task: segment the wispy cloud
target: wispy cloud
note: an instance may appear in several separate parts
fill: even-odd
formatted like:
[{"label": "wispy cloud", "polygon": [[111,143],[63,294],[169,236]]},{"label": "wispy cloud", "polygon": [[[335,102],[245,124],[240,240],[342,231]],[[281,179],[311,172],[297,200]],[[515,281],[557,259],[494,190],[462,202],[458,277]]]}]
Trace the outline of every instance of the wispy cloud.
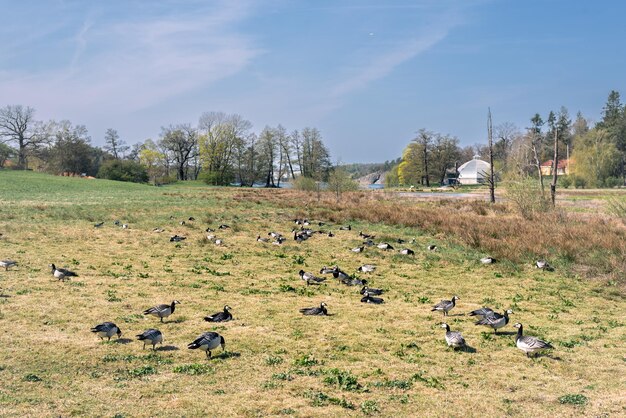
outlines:
[{"label": "wispy cloud", "polygon": [[[124,20],[98,14],[97,18],[90,13],[69,41],[62,42],[59,53],[68,55],[67,65],[54,68],[34,69],[30,71],[0,73],[0,90],[6,100],[30,103],[53,102],[57,108],[73,108],[96,105],[100,109],[113,107],[118,111],[134,111],[155,105],[171,97],[208,85],[243,70],[261,52],[250,39],[240,34],[233,29],[248,16],[251,6],[241,1],[224,1],[178,13],[169,12],[130,20],[125,15]],[[150,15],[146,12],[137,16]]]}]

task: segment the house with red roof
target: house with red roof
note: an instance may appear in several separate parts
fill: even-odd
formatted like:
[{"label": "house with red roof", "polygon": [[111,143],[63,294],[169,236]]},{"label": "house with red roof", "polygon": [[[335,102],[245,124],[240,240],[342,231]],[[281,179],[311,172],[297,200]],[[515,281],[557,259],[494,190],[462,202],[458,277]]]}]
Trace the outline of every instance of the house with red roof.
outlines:
[{"label": "house with red roof", "polygon": [[[557,171],[557,175],[568,175],[570,172],[570,159],[564,159],[558,160]],[[552,172],[553,166],[553,160],[548,160],[540,165],[540,169],[543,176],[550,176],[554,173]]]}]

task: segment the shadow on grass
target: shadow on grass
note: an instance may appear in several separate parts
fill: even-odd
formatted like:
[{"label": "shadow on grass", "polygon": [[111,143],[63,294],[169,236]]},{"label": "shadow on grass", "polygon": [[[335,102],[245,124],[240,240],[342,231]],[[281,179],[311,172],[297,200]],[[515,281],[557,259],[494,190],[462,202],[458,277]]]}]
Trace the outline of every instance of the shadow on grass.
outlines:
[{"label": "shadow on grass", "polygon": [[211,356],[211,359],[215,359],[224,360],[231,358],[236,358],[241,357],[241,353],[238,352],[224,351],[220,353],[220,354]]},{"label": "shadow on grass", "polygon": [[120,339],[112,340],[111,343],[122,344],[128,344],[134,341],[128,338],[118,338]]},{"label": "shadow on grass", "polygon": [[163,346],[156,348],[156,351],[175,351],[179,350],[179,348],[175,346],[169,345],[165,345],[167,346]]},{"label": "shadow on grass", "polygon": [[497,333],[493,333],[494,336],[510,336],[515,335],[518,333],[514,331],[507,331],[501,332],[503,331]]}]

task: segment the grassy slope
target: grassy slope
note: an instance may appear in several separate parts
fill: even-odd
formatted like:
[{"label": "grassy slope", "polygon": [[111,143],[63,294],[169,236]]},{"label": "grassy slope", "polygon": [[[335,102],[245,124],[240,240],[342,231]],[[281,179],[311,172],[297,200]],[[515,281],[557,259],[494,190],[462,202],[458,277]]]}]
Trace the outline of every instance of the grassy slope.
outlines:
[{"label": "grassy slope", "polygon": [[[281,248],[253,241],[257,234],[273,230],[289,233],[294,212],[262,199],[263,191],[253,192],[245,199],[235,199],[239,190],[199,188],[195,185],[177,185],[160,188],[95,180],[67,179],[30,173],[0,172],[0,257],[19,260],[20,268],[0,272],[0,380],[0,416],[50,415],[131,416],[194,416],[210,409],[225,416],[288,414],[300,416],[377,413],[387,416],[507,415],[530,416],[624,414],[624,340],[626,303],[595,282],[535,270],[527,266],[481,266],[475,261],[480,254],[412,229],[356,222],[353,232],[338,231],[335,238],[317,236],[299,245],[290,241]],[[492,336],[490,331],[474,326],[464,313],[483,305],[516,310],[512,321],[525,323],[526,332],[550,340],[557,348],[551,357],[530,360],[514,347],[513,335]],[[379,265],[369,283],[388,289],[384,306],[360,305],[358,291],[330,280],[318,288],[304,288],[296,274],[301,269],[317,272],[321,266],[337,263],[350,273],[364,261]],[[413,259],[372,249],[359,256],[347,250],[358,244],[357,233],[360,229],[385,237],[417,238],[417,255]],[[461,331],[476,353],[447,351],[438,315],[429,311],[431,304],[454,293],[463,298],[448,321],[453,329]],[[228,354],[207,362],[202,353],[185,349],[188,342],[206,330],[216,330],[226,337]],[[150,356],[133,337],[151,326],[163,330],[167,349]],[[165,325],[141,315],[143,309],[175,298],[183,303]],[[88,328],[107,319],[116,322],[125,333],[121,342],[101,343]],[[234,228],[221,234],[227,245],[218,248],[203,240],[205,226],[226,222]],[[213,327],[201,319],[226,304],[232,306],[236,321]],[[81,277],[64,284],[53,280],[46,265],[52,262],[77,270]],[[317,318],[301,317],[296,308],[317,304],[325,300],[334,316]],[[343,388],[324,382],[333,367],[352,374],[363,388],[353,392],[354,382],[345,374]],[[585,407],[559,403],[559,397],[567,394],[584,394],[590,401]],[[167,241],[173,233],[188,235],[188,240],[178,245]],[[434,254],[421,250],[430,242],[438,243],[442,251]],[[126,231],[112,226],[116,218],[131,225]],[[193,375],[175,372],[186,366],[203,374]],[[182,227],[177,222],[192,215],[198,220]],[[163,235],[150,232],[156,225],[168,229]],[[93,229],[93,222],[107,221],[101,229]],[[309,354],[316,361],[302,361]]]}]

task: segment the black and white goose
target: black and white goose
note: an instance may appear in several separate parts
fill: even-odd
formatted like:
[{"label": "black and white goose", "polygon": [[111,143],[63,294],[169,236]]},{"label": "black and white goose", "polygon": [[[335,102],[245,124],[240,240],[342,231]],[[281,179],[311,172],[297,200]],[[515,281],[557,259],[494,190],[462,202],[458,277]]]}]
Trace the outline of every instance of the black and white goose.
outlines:
[{"label": "black and white goose", "polygon": [[270,238],[262,237],[259,235],[258,234],[256,241],[258,242],[267,243],[271,240],[268,239]]},{"label": "black and white goose", "polygon": [[436,245],[432,244],[430,245],[428,245],[427,248],[429,251],[437,251],[438,247]]},{"label": "black and white goose", "polygon": [[362,245],[370,247],[375,245],[375,242],[373,240],[369,239],[364,241],[363,241]]},{"label": "black and white goose", "polygon": [[230,312],[231,308],[227,305],[223,307],[223,311],[204,317],[204,320],[208,322],[227,322],[232,320],[233,318],[232,314]]},{"label": "black and white goose", "polygon": [[157,233],[161,233],[165,231],[163,228],[157,227],[158,228],[154,228],[152,232]]},{"label": "black and white goose", "polygon": [[496,263],[497,260],[494,258],[490,256],[488,256],[480,259],[480,262],[483,264],[492,264]]},{"label": "black and white goose", "polygon": [[277,245],[282,245],[282,243],[286,241],[286,238],[282,237],[277,237],[272,243],[272,244]]},{"label": "black and white goose", "polygon": [[548,271],[552,271],[555,269],[545,260],[537,260],[535,263],[535,268]]},{"label": "black and white goose", "polygon": [[175,300],[168,304],[162,304],[154,306],[148,309],[143,312],[144,315],[152,315],[160,318],[160,321],[163,322],[163,318],[167,317],[174,313],[176,305],[181,303],[179,301]]},{"label": "black and white goose", "polygon": [[407,255],[413,255],[416,253],[412,250],[407,248],[400,250],[400,254]]},{"label": "black and white goose", "polygon": [[345,285],[350,286],[364,286],[367,284],[367,280],[349,277],[345,278],[340,279],[340,282]]},{"label": "black and white goose", "polygon": [[153,347],[154,351],[156,344],[162,344],[163,338],[161,331],[154,329],[148,329],[142,333],[135,336],[139,339],[137,340],[143,341],[143,349],[145,349],[146,343],[149,342]]},{"label": "black and white goose", "polygon": [[360,294],[365,295],[363,294],[368,293],[370,295],[381,295],[385,292],[381,289],[375,288],[371,288],[365,285],[365,286],[362,287],[360,291]]},{"label": "black and white goose", "polygon": [[451,298],[451,300],[443,300],[438,303],[434,305],[431,311],[442,311],[445,317],[446,316],[447,316],[449,311],[455,307],[455,301],[461,299],[456,295]]},{"label": "black and white goose", "polygon": [[186,239],[186,237],[177,235],[174,235],[170,237],[170,242],[180,242]]},{"label": "black and white goose", "polygon": [[206,352],[207,359],[211,358],[211,351],[221,346],[223,351],[225,351],[225,341],[222,336],[215,332],[207,332],[202,334],[189,344],[187,348],[190,349],[199,349]]},{"label": "black and white goose", "polygon": [[8,271],[9,268],[15,266],[17,266],[17,262],[12,260],[6,259],[4,260],[0,260],[0,266],[1,268],[5,268],[5,271]]},{"label": "black and white goose", "polygon": [[106,338],[110,341],[111,337],[117,334],[119,340],[120,336],[121,338],[122,333],[118,326],[112,322],[105,322],[96,326],[91,328],[91,332],[96,333],[101,339]]},{"label": "black and white goose", "polygon": [[274,231],[270,232],[267,234],[273,238],[282,238],[282,235],[280,233],[272,232]]},{"label": "black and white goose", "polygon": [[351,225],[346,225],[348,226],[342,226],[338,229],[340,230],[345,231],[351,231]]},{"label": "black and white goose", "polygon": [[94,226],[95,228],[99,228],[103,226],[104,224],[104,222],[97,222],[99,223],[95,223]]},{"label": "black and white goose", "polygon": [[294,232],[294,240],[299,243],[300,243],[307,240],[310,236],[304,232],[300,232],[302,231],[298,232]]},{"label": "black and white goose", "polygon": [[329,267],[325,266],[320,269],[320,274],[331,274],[335,272],[336,267]]},{"label": "black and white goose", "polygon": [[497,330],[505,326],[509,323],[509,314],[513,314],[513,311],[509,309],[504,312],[504,314],[500,314],[496,312],[493,312],[484,316],[484,317],[475,323],[475,325],[481,325],[488,326],[494,329],[494,331],[497,335]]},{"label": "black and white goose", "polygon": [[515,339],[517,348],[525,352],[529,358],[531,354],[535,354],[535,355],[544,350],[554,348],[551,344],[536,337],[523,335],[523,327],[521,323],[517,323],[513,326],[518,329],[518,331]]},{"label": "black and white goose", "polygon": [[358,247],[356,247],[351,249],[351,251],[356,253],[360,253],[364,251],[364,247],[362,246]]},{"label": "black and white goose", "polygon": [[308,285],[306,286],[313,284],[320,284],[326,280],[325,278],[321,278],[316,276],[312,273],[308,272],[303,271],[305,270],[300,270],[299,272],[300,278]]},{"label": "black and white goose", "polygon": [[385,299],[372,296],[367,292],[366,291],[361,299],[362,304],[363,303],[378,304],[383,304]]},{"label": "black and white goose", "polygon": [[365,264],[361,266],[356,270],[366,273],[374,272],[377,266],[369,264]]},{"label": "black and white goose", "polygon": [[315,315],[320,316],[324,316],[328,315],[327,308],[327,306],[325,302],[321,302],[320,306],[318,307],[314,307],[302,308],[298,311],[304,315],[314,316]]},{"label": "black and white goose", "polygon": [[448,347],[453,347],[454,349],[459,348],[463,348],[467,345],[461,333],[457,331],[451,331],[449,325],[446,323],[441,323],[441,327],[446,329],[445,338]]},{"label": "black and white goose", "polygon": [[470,312],[468,316],[476,316],[482,318],[489,316],[495,313],[496,312],[492,309],[487,307],[484,307]]},{"label": "black and white goose", "polygon": [[51,272],[53,276],[59,280],[63,281],[68,277],[79,277],[77,276],[79,275],[74,272],[67,269],[61,268],[57,268],[55,264],[54,263],[49,265],[50,268],[51,266]]},{"label": "black and white goose", "polygon": [[218,229],[225,230],[223,229],[228,229],[232,228],[228,225],[226,224],[222,224],[220,225],[219,225]]},{"label": "black and white goose", "polygon": [[371,239],[375,238],[375,235],[371,234],[367,234],[360,231],[359,233],[359,237],[361,237],[365,239]]},{"label": "black and white goose", "polygon": [[327,234],[328,237],[333,237],[336,235],[331,231],[330,230]]},{"label": "black and white goose", "polygon": [[392,250],[395,248],[388,243],[381,243],[377,245],[377,248],[384,250]]}]

